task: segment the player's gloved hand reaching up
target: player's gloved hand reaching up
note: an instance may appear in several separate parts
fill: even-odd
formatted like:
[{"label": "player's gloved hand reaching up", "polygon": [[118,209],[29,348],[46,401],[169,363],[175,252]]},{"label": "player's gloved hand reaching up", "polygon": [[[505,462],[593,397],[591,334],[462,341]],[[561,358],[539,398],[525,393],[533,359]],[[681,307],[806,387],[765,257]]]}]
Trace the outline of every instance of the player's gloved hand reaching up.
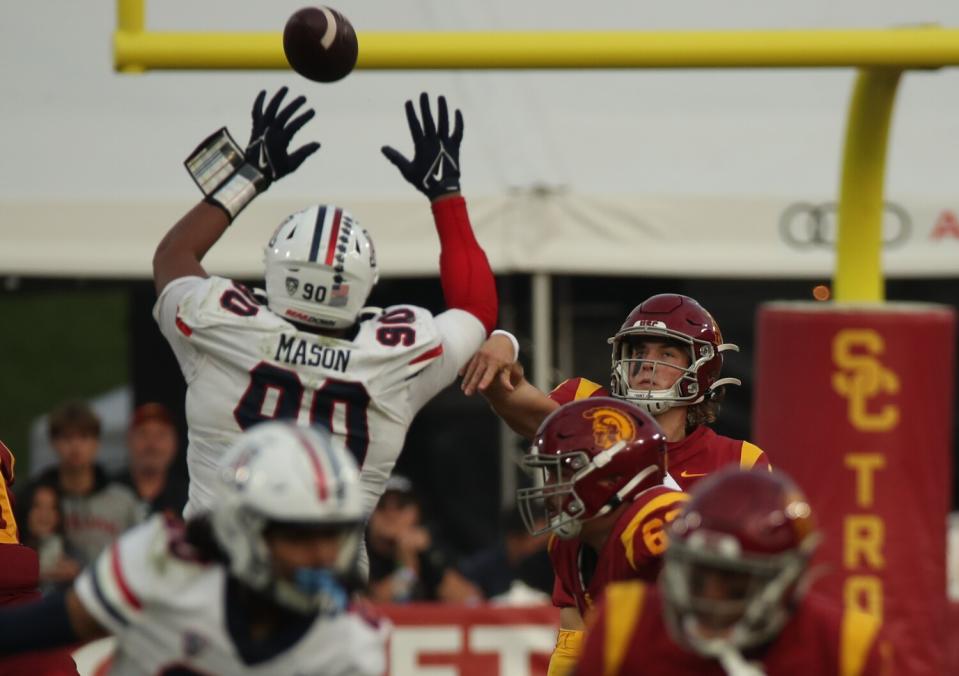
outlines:
[{"label": "player's gloved hand reaching up", "polygon": [[293,118],[306,101],[305,97],[299,96],[281,108],[288,89],[282,86],[263,109],[267,91],[261,91],[255,100],[252,112],[252,129],[250,141],[243,151],[224,127],[206,138],[185,161],[186,167],[209,202],[223,209],[232,221],[252,199],[269,188],[273,182],[293,172],[321,146],[318,142],[310,142],[291,152],[289,147],[293,137],[315,114],[311,108]]},{"label": "player's gloved hand reaching up", "polygon": [[404,106],[414,144],[414,155],[411,160],[392,147],[384,145],[382,152],[400,171],[407,181],[432,200],[460,191],[459,152],[463,134],[463,119],[460,110],[455,111],[453,128],[450,132],[448,107],[444,96],[438,96],[437,121],[433,119],[428,94],[422,93],[420,97],[421,120],[417,117],[413,102],[408,100]]},{"label": "player's gloved hand reaching up", "polygon": [[252,129],[250,141],[244,153],[246,162],[257,168],[265,176],[266,184],[261,190],[265,190],[271,183],[293,172],[312,154],[321,147],[318,142],[311,142],[290,153],[289,146],[293,137],[315,114],[314,109],[309,109],[294,119],[290,120],[306,101],[305,96],[298,96],[280,110],[283,99],[289,90],[283,86],[272,98],[264,111],[263,106],[267,91],[261,90],[254,103],[252,114]]}]

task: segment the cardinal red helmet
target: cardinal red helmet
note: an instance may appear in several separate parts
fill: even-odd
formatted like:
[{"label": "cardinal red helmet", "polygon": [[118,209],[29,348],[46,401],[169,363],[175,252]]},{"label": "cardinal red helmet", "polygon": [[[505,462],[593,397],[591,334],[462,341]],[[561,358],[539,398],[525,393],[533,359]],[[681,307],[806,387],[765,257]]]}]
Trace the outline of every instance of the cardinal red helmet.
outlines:
[{"label": "cardinal red helmet", "polygon": [[661,580],[668,624],[678,640],[701,654],[715,657],[764,643],[779,634],[804,586],[799,584],[819,539],[809,504],[796,484],[782,472],[743,471],[736,467],[721,471],[696,485],[681,515],[673,521]]},{"label": "cardinal red helmet", "polygon": [[[611,392],[613,396],[629,400],[655,415],[675,406],[698,404],[715,389],[726,384],[741,384],[737,378],[719,378],[725,351],[738,351],[738,346],[724,342],[718,326],[712,316],[693,298],[676,294],[661,294],[650,297],[635,308],[627,317],[621,328],[609,341],[612,345]],[[646,339],[677,342],[688,353],[689,365],[680,370],[678,377],[672,385],[664,389],[652,389],[654,385],[632,387],[639,372],[645,373],[644,379],[651,384],[658,369],[678,370],[676,366],[659,360],[645,358],[636,349],[640,341]]]},{"label": "cardinal red helmet", "polygon": [[563,539],[578,536],[582,522],[608,513],[621,504],[632,500],[643,490],[662,483],[665,475],[666,437],[652,417],[630,403],[606,397],[597,397],[571,402],[554,411],[541,425],[524,460],[526,467],[541,472],[542,485],[516,491],[519,507],[528,530],[535,535],[554,530]]}]

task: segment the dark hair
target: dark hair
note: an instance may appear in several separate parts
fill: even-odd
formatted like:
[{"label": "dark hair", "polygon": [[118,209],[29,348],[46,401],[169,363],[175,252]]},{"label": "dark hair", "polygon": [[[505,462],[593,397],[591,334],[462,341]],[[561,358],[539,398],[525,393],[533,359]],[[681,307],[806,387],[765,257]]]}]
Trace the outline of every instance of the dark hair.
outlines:
[{"label": "dark hair", "polygon": [[698,404],[687,407],[686,416],[686,428],[687,434],[691,432],[700,425],[707,424],[715,422],[718,418],[722,401],[725,395],[725,388],[721,387],[709,394],[703,401]]},{"label": "dark hair", "polygon": [[35,505],[35,499],[40,490],[48,490],[53,494],[55,499],[54,508],[59,518],[53,533],[63,536],[64,532],[64,515],[62,509],[60,493],[55,486],[48,483],[38,483],[30,488],[23,497],[25,503],[18,511],[17,517],[22,522],[21,536],[24,544],[33,548],[37,548],[40,542],[31,529],[29,516]]},{"label": "dark hair", "polygon": [[156,421],[176,429],[176,425],[172,415],[168,408],[162,404],[157,402],[148,402],[137,407],[132,414],[130,424],[130,430],[150,421]]},{"label": "dark hair", "polygon": [[100,438],[101,432],[101,423],[99,418],[85,402],[77,400],[64,403],[51,411],[48,420],[48,430],[50,439],[56,439],[72,433]]}]

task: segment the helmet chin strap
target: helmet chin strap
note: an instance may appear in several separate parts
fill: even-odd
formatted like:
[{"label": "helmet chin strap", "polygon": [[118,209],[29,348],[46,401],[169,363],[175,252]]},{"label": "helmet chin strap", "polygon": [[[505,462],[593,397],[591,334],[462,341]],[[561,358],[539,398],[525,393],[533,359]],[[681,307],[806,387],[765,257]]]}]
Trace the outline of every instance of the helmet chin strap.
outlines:
[{"label": "helmet chin strap", "polygon": [[[657,465],[651,465],[638,473],[601,507],[590,520],[606,515],[624,502],[626,496],[638,485],[658,469]],[[553,530],[559,538],[566,540],[578,537],[582,527],[582,520],[571,518],[556,526]],[[595,457],[593,461],[596,467],[601,467],[608,463],[616,453],[626,446],[626,442],[619,442],[613,446]]]},{"label": "helmet chin strap", "polygon": [[673,400],[638,398],[627,396],[622,398],[624,398],[640,408],[650,415],[656,416],[674,407],[682,405],[686,405],[686,402],[680,402]]},{"label": "helmet chin strap", "polygon": [[558,537],[564,540],[572,539],[578,536],[581,530],[581,522],[575,519],[570,519],[557,526],[554,530]]},{"label": "helmet chin strap", "polygon": [[597,512],[596,517],[603,516],[623,503],[626,496],[638,485],[658,469],[657,465],[650,465],[638,473],[628,482],[601,508]]},{"label": "helmet chin strap", "polygon": [[724,638],[704,638],[699,633],[696,620],[691,617],[683,619],[684,632],[688,638],[692,640],[692,646],[696,653],[706,657],[717,659],[727,676],[767,676],[759,664],[748,662],[733,642]]},{"label": "helmet chin strap", "polygon": [[759,664],[747,661],[738,650],[727,644],[718,654],[717,658],[721,666],[728,676],[766,676],[765,672]]}]

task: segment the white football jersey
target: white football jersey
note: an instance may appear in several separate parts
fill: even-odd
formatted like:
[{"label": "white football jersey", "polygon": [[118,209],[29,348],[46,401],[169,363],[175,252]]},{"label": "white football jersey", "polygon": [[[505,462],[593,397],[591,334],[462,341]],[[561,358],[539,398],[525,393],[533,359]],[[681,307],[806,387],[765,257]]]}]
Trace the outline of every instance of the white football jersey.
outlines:
[{"label": "white football jersey", "polygon": [[177,357],[188,386],[186,405],[189,444],[187,458],[190,476],[189,502],[184,513],[187,517],[210,506],[212,483],[218,460],[240,432],[258,422],[275,418],[292,419],[303,425],[322,424],[352,453],[361,469],[365,514],[372,513],[396,462],[412,419],[428,400],[455,380],[458,371],[481,345],[486,335],[481,322],[467,311],[452,309],[434,317],[424,308],[403,305],[390,307],[361,322],[351,339],[332,338],[304,331],[262,306],[247,288],[223,277],[184,277],[167,284],[154,309],[154,316]]},{"label": "white football jersey", "polygon": [[304,624],[277,638],[271,646],[258,646],[251,641],[241,609],[227,598],[228,579],[223,563],[203,563],[190,556],[192,549],[182,539],[182,523],[170,523],[163,515],[157,515],[122,536],[82,573],[73,586],[83,607],[118,640],[110,673],[119,675],[177,673],[287,675],[291,676],[383,674],[386,667],[385,645],[389,627],[348,611],[329,617],[304,618]]}]

